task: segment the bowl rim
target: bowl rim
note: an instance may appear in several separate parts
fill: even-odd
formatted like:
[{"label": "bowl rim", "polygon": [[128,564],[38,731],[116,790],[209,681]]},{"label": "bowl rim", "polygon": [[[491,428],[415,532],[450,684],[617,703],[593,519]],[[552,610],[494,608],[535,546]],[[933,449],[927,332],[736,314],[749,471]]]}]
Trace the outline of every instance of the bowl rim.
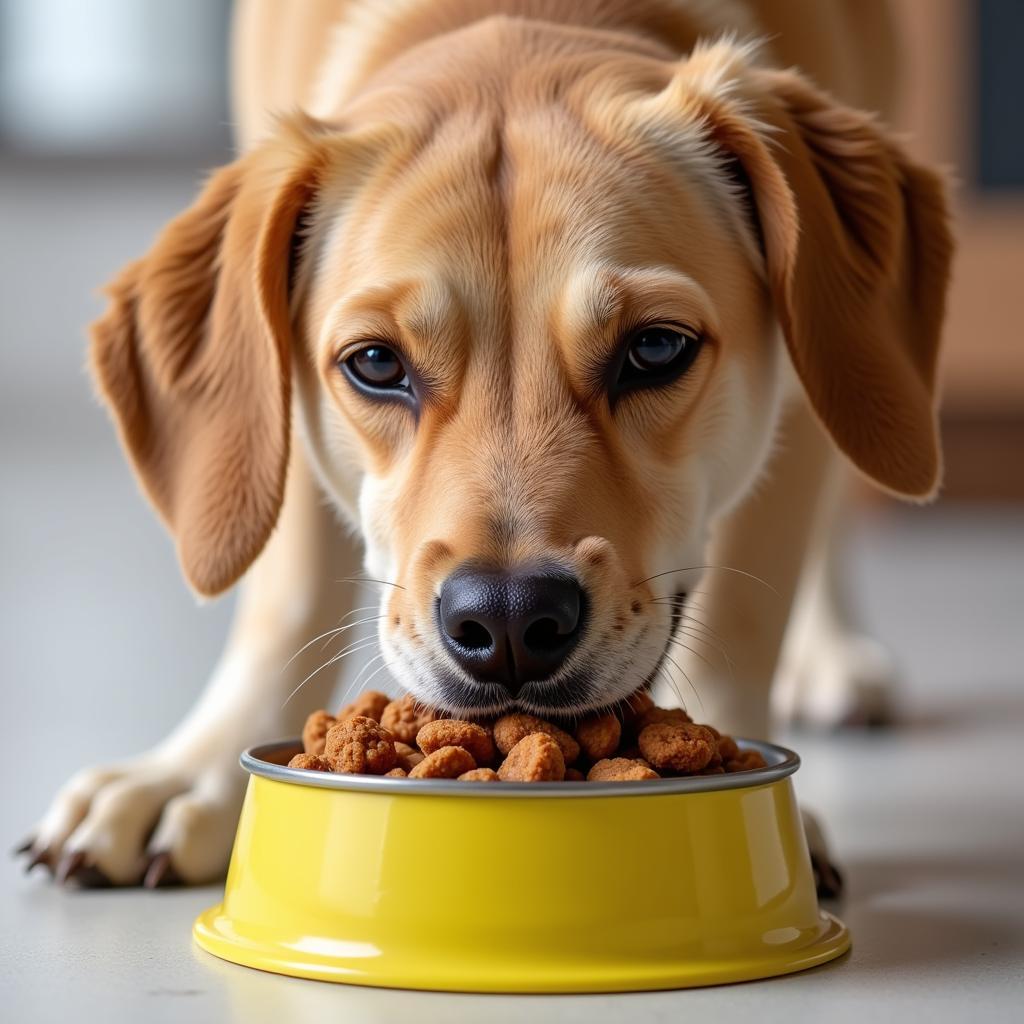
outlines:
[{"label": "bowl rim", "polygon": [[751,749],[761,753],[768,767],[730,774],[602,783],[562,782],[493,784],[443,779],[415,779],[334,773],[291,768],[266,759],[271,755],[302,747],[298,738],[254,745],[240,755],[240,766],[249,774],[289,784],[318,788],[413,797],[446,795],[479,798],[564,798],[587,799],[599,797],[655,796],[753,788],[776,782],[794,774],[800,766],[800,758],[793,750],[768,742],[735,738],[741,749]]}]

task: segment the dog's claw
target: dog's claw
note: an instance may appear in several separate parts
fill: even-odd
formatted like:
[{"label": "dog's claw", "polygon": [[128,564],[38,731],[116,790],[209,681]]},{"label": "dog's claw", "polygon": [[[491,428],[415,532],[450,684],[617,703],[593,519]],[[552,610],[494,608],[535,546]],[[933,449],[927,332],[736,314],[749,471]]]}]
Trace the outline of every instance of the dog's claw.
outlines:
[{"label": "dog's claw", "polygon": [[100,870],[87,862],[86,855],[83,851],[76,851],[65,855],[56,871],[56,879],[61,885],[72,881],[82,888],[101,888],[108,887],[111,883],[108,877]]},{"label": "dog's claw", "polygon": [[812,870],[819,899],[836,900],[841,899],[844,889],[844,879],[838,869],[827,859],[812,853],[811,858]]},{"label": "dog's claw", "polygon": [[37,866],[42,865],[52,872],[53,868],[50,860],[48,848],[45,847],[35,851],[31,847],[25,852],[32,853],[25,867],[25,873],[29,875]]},{"label": "dog's claw", "polygon": [[59,884],[65,884],[83,868],[85,864],[86,856],[84,852],[80,851],[75,851],[65,855],[58,866],[56,872],[56,879]]},{"label": "dog's claw", "polygon": [[35,844],[35,837],[29,837],[12,849],[12,857],[17,857],[30,852],[33,848]]},{"label": "dog's claw", "polygon": [[170,853],[166,851],[160,851],[152,857],[144,873],[143,882],[144,887],[148,889],[178,885],[182,880],[172,865]]}]

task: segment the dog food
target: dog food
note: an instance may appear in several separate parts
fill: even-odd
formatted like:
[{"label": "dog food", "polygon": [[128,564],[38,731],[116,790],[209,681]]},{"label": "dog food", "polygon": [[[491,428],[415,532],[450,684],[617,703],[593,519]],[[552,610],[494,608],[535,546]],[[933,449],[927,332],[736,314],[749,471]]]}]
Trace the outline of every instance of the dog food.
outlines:
[{"label": "dog food", "polygon": [[638,691],[617,710],[586,716],[570,730],[527,713],[508,714],[491,721],[463,721],[426,709],[409,696],[393,701],[378,691],[368,691],[334,715],[322,709],[309,715],[302,733],[303,752],[292,758],[288,767],[317,771],[375,775],[391,778],[444,779],[478,782],[600,782],[651,780],[668,777],[718,775],[766,767],[759,752],[741,749],[733,739],[709,725],[694,722],[684,710],[657,708],[646,692]]}]

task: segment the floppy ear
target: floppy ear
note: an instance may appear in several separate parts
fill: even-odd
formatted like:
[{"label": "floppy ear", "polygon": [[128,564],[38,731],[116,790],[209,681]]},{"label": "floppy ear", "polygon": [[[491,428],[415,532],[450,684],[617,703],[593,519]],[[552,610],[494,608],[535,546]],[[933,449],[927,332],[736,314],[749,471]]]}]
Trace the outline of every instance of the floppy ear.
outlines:
[{"label": "floppy ear", "polygon": [[937,174],[913,163],[871,116],[840,105],[795,72],[736,67],[738,49],[722,44],[699,53],[679,73],[704,93],[701,115],[713,140],[739,161],[750,188],[763,241],[770,285],[790,356],[811,404],[835,443],[861,470],[883,487],[902,496],[927,499],[937,490],[941,474],[935,391],[936,367],[952,250],[944,183]]},{"label": "floppy ear", "polygon": [[146,256],[125,268],[108,288],[109,309],[91,328],[91,364],[100,392],[114,414],[122,441],[145,491],[176,540],[183,571],[196,590],[215,595],[235,582],[260,552],[275,524],[282,500],[288,457],[290,425],[290,336],[288,284],[291,241],[298,216],[315,189],[319,157],[313,122],[301,121],[287,127],[275,140],[213,174],[192,207],[168,224]]}]

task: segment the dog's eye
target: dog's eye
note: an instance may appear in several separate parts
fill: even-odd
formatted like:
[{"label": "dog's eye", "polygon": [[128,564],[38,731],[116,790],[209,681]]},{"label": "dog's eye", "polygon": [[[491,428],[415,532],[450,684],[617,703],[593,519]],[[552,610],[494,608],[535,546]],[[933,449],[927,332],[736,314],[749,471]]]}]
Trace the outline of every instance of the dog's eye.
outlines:
[{"label": "dog's eye", "polygon": [[381,344],[370,344],[358,350],[344,360],[343,366],[356,381],[365,387],[377,390],[394,390],[409,387],[408,373],[400,357],[393,349]]},{"label": "dog's eye", "polygon": [[693,365],[701,348],[703,339],[697,331],[683,325],[663,324],[650,324],[636,329],[624,339],[623,352],[613,393],[631,387],[666,383],[682,375]]}]

